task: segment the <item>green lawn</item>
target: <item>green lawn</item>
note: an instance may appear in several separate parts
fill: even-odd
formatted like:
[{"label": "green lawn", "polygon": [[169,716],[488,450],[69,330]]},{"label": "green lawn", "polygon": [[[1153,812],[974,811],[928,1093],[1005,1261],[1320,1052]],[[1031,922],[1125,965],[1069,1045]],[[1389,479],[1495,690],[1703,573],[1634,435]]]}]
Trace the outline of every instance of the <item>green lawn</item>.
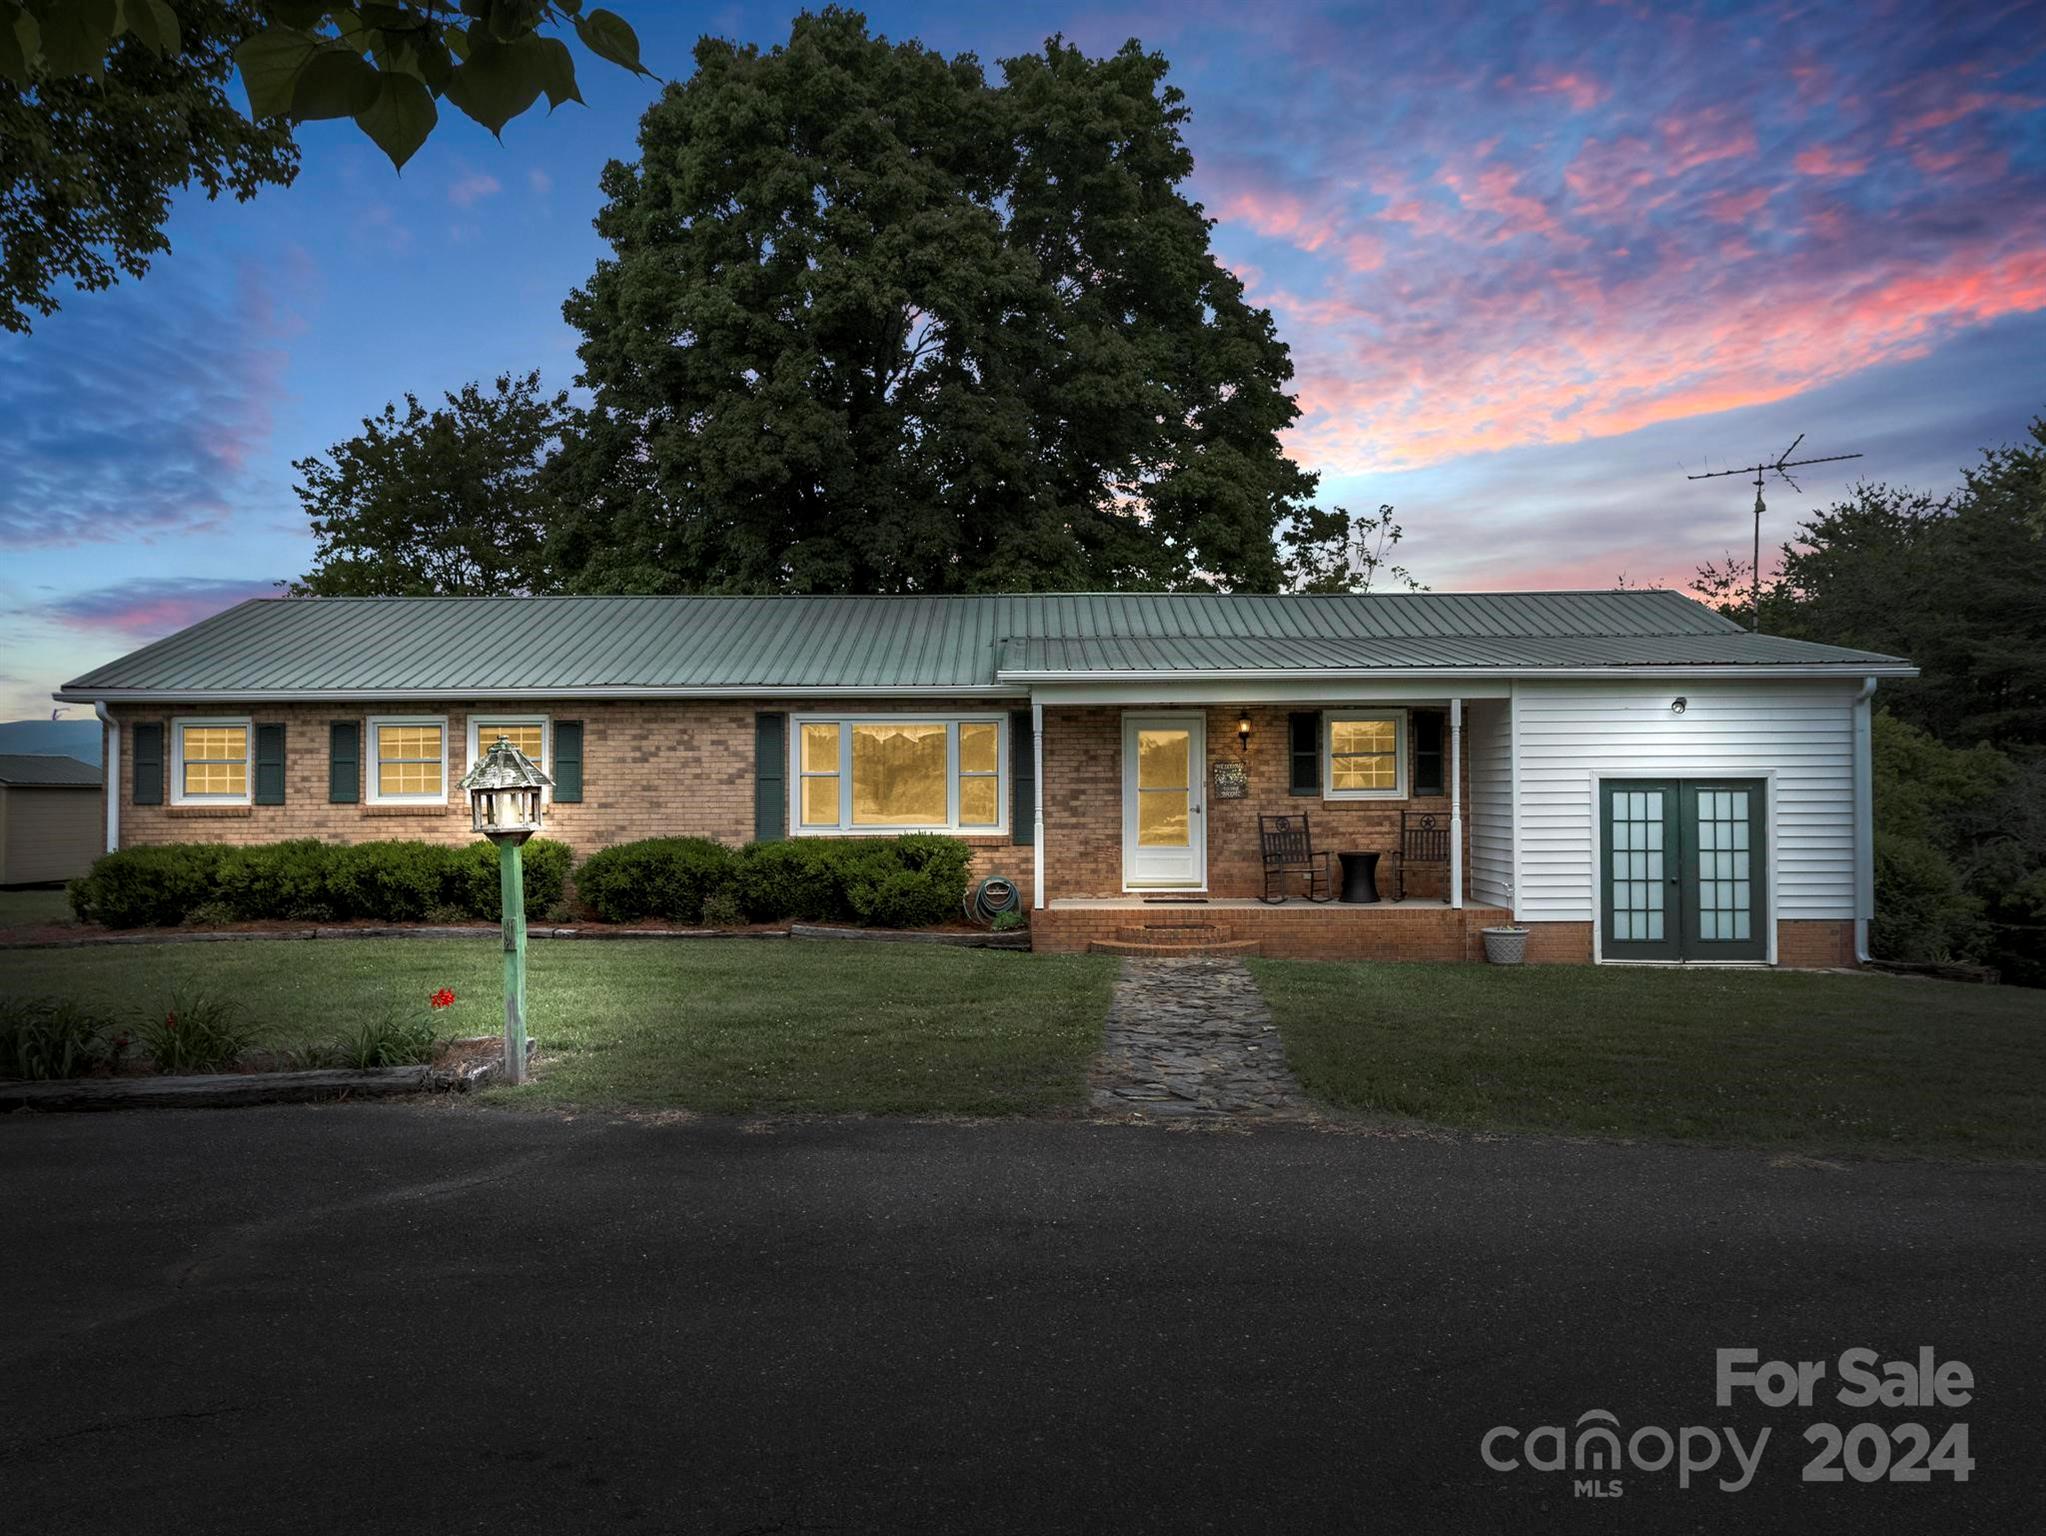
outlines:
[{"label": "green lawn", "polygon": [[[1013,1114],[1080,1105],[1110,998],[1114,962],[904,944],[708,941],[536,941],[529,952],[529,1026],[545,1062],[535,1083],[490,1094],[501,1103],[744,1111]],[[177,987],[236,998],[260,1024],[269,1045],[327,1039],[366,1015],[388,1010],[425,1013],[431,992],[449,986],[458,1001],[436,1018],[446,1034],[475,1035],[501,1031],[501,952],[494,938],[474,941],[282,941],[15,951],[0,958],[0,995],[58,995],[124,1012],[156,1005]]]},{"label": "green lawn", "polygon": [[73,916],[66,893],[62,888],[0,891],[0,929],[72,922]]},{"label": "green lawn", "polygon": [[1642,968],[1443,966],[1252,961],[1294,1067],[1309,1093],[1336,1106],[1458,1127],[1745,1143],[1801,1150],[2046,1157],[2046,992],[1867,976]]}]

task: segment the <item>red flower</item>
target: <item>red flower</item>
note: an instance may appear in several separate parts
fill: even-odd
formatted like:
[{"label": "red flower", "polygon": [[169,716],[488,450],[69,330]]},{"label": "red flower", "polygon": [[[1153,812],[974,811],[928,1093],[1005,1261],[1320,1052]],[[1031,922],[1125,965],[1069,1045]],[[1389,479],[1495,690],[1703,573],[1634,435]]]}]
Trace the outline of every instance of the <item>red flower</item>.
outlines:
[{"label": "red flower", "polygon": [[430,1000],[430,1006],[437,1010],[451,1006],[456,1000],[456,995],[453,990],[443,987],[434,993]]}]

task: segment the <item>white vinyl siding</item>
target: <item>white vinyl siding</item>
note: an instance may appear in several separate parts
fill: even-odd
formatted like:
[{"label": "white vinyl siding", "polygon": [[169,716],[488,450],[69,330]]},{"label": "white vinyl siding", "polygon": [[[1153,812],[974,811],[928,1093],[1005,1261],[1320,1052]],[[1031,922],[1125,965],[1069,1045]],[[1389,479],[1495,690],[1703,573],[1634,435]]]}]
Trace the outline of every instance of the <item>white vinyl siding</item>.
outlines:
[{"label": "white vinyl siding", "polygon": [[1467,703],[1463,742],[1468,764],[1469,899],[1479,904],[1508,908],[1513,907],[1513,855],[1511,717],[1508,700],[1478,700]]},{"label": "white vinyl siding", "polygon": [[[1673,680],[1636,684],[1521,682],[1517,694],[1519,886],[1513,908],[1521,921],[1594,921],[1597,913],[1598,839],[1594,774],[1615,778],[1773,777],[1771,902],[1776,918],[1847,919],[1854,917],[1853,705],[1859,678],[1849,684],[1731,683]],[[1688,704],[1680,716],[1669,706],[1681,694]]]}]

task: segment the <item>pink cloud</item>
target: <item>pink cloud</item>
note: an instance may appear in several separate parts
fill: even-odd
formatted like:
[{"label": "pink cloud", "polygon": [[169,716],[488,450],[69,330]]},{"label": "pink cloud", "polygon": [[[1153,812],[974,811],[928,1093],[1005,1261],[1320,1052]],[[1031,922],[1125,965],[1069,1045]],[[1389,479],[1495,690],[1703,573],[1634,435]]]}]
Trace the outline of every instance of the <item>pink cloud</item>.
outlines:
[{"label": "pink cloud", "polygon": [[274,581],[212,580],[197,578],[146,578],[78,594],[55,605],[55,615],[74,628],[108,631],[146,640],[169,634],[253,597],[275,597],[280,590]]},{"label": "pink cloud", "polygon": [[1538,73],[1528,86],[1535,94],[1552,94],[1564,97],[1574,111],[1581,113],[1593,111],[1611,96],[1610,88],[1602,82],[1580,72],[1551,70]]},{"label": "pink cloud", "polygon": [[1707,199],[1703,206],[1708,216],[1717,221],[1729,223],[1745,223],[1769,203],[1774,190],[1765,186],[1740,190],[1730,190]]},{"label": "pink cloud", "polygon": [[1811,177],[1855,177],[1865,171],[1869,163],[1866,158],[1857,158],[1844,155],[1830,146],[1820,145],[1800,152],[1794,157],[1793,166],[1798,174]]}]

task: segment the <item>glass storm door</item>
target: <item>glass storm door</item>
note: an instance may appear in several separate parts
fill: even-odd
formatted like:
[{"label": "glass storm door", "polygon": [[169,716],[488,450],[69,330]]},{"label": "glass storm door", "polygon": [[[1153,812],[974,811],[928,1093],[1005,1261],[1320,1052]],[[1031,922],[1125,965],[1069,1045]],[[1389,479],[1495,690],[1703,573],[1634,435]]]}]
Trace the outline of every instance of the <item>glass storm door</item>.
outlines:
[{"label": "glass storm door", "polygon": [[1205,755],[1203,722],[1198,715],[1131,715],[1124,719],[1124,884],[1130,888],[1165,889],[1199,889],[1206,886],[1203,787]]},{"label": "glass storm door", "polygon": [[1767,910],[1763,848],[1764,786],[1762,781],[1606,780],[1601,787],[1601,953],[1609,959],[1756,960],[1766,958]]}]

